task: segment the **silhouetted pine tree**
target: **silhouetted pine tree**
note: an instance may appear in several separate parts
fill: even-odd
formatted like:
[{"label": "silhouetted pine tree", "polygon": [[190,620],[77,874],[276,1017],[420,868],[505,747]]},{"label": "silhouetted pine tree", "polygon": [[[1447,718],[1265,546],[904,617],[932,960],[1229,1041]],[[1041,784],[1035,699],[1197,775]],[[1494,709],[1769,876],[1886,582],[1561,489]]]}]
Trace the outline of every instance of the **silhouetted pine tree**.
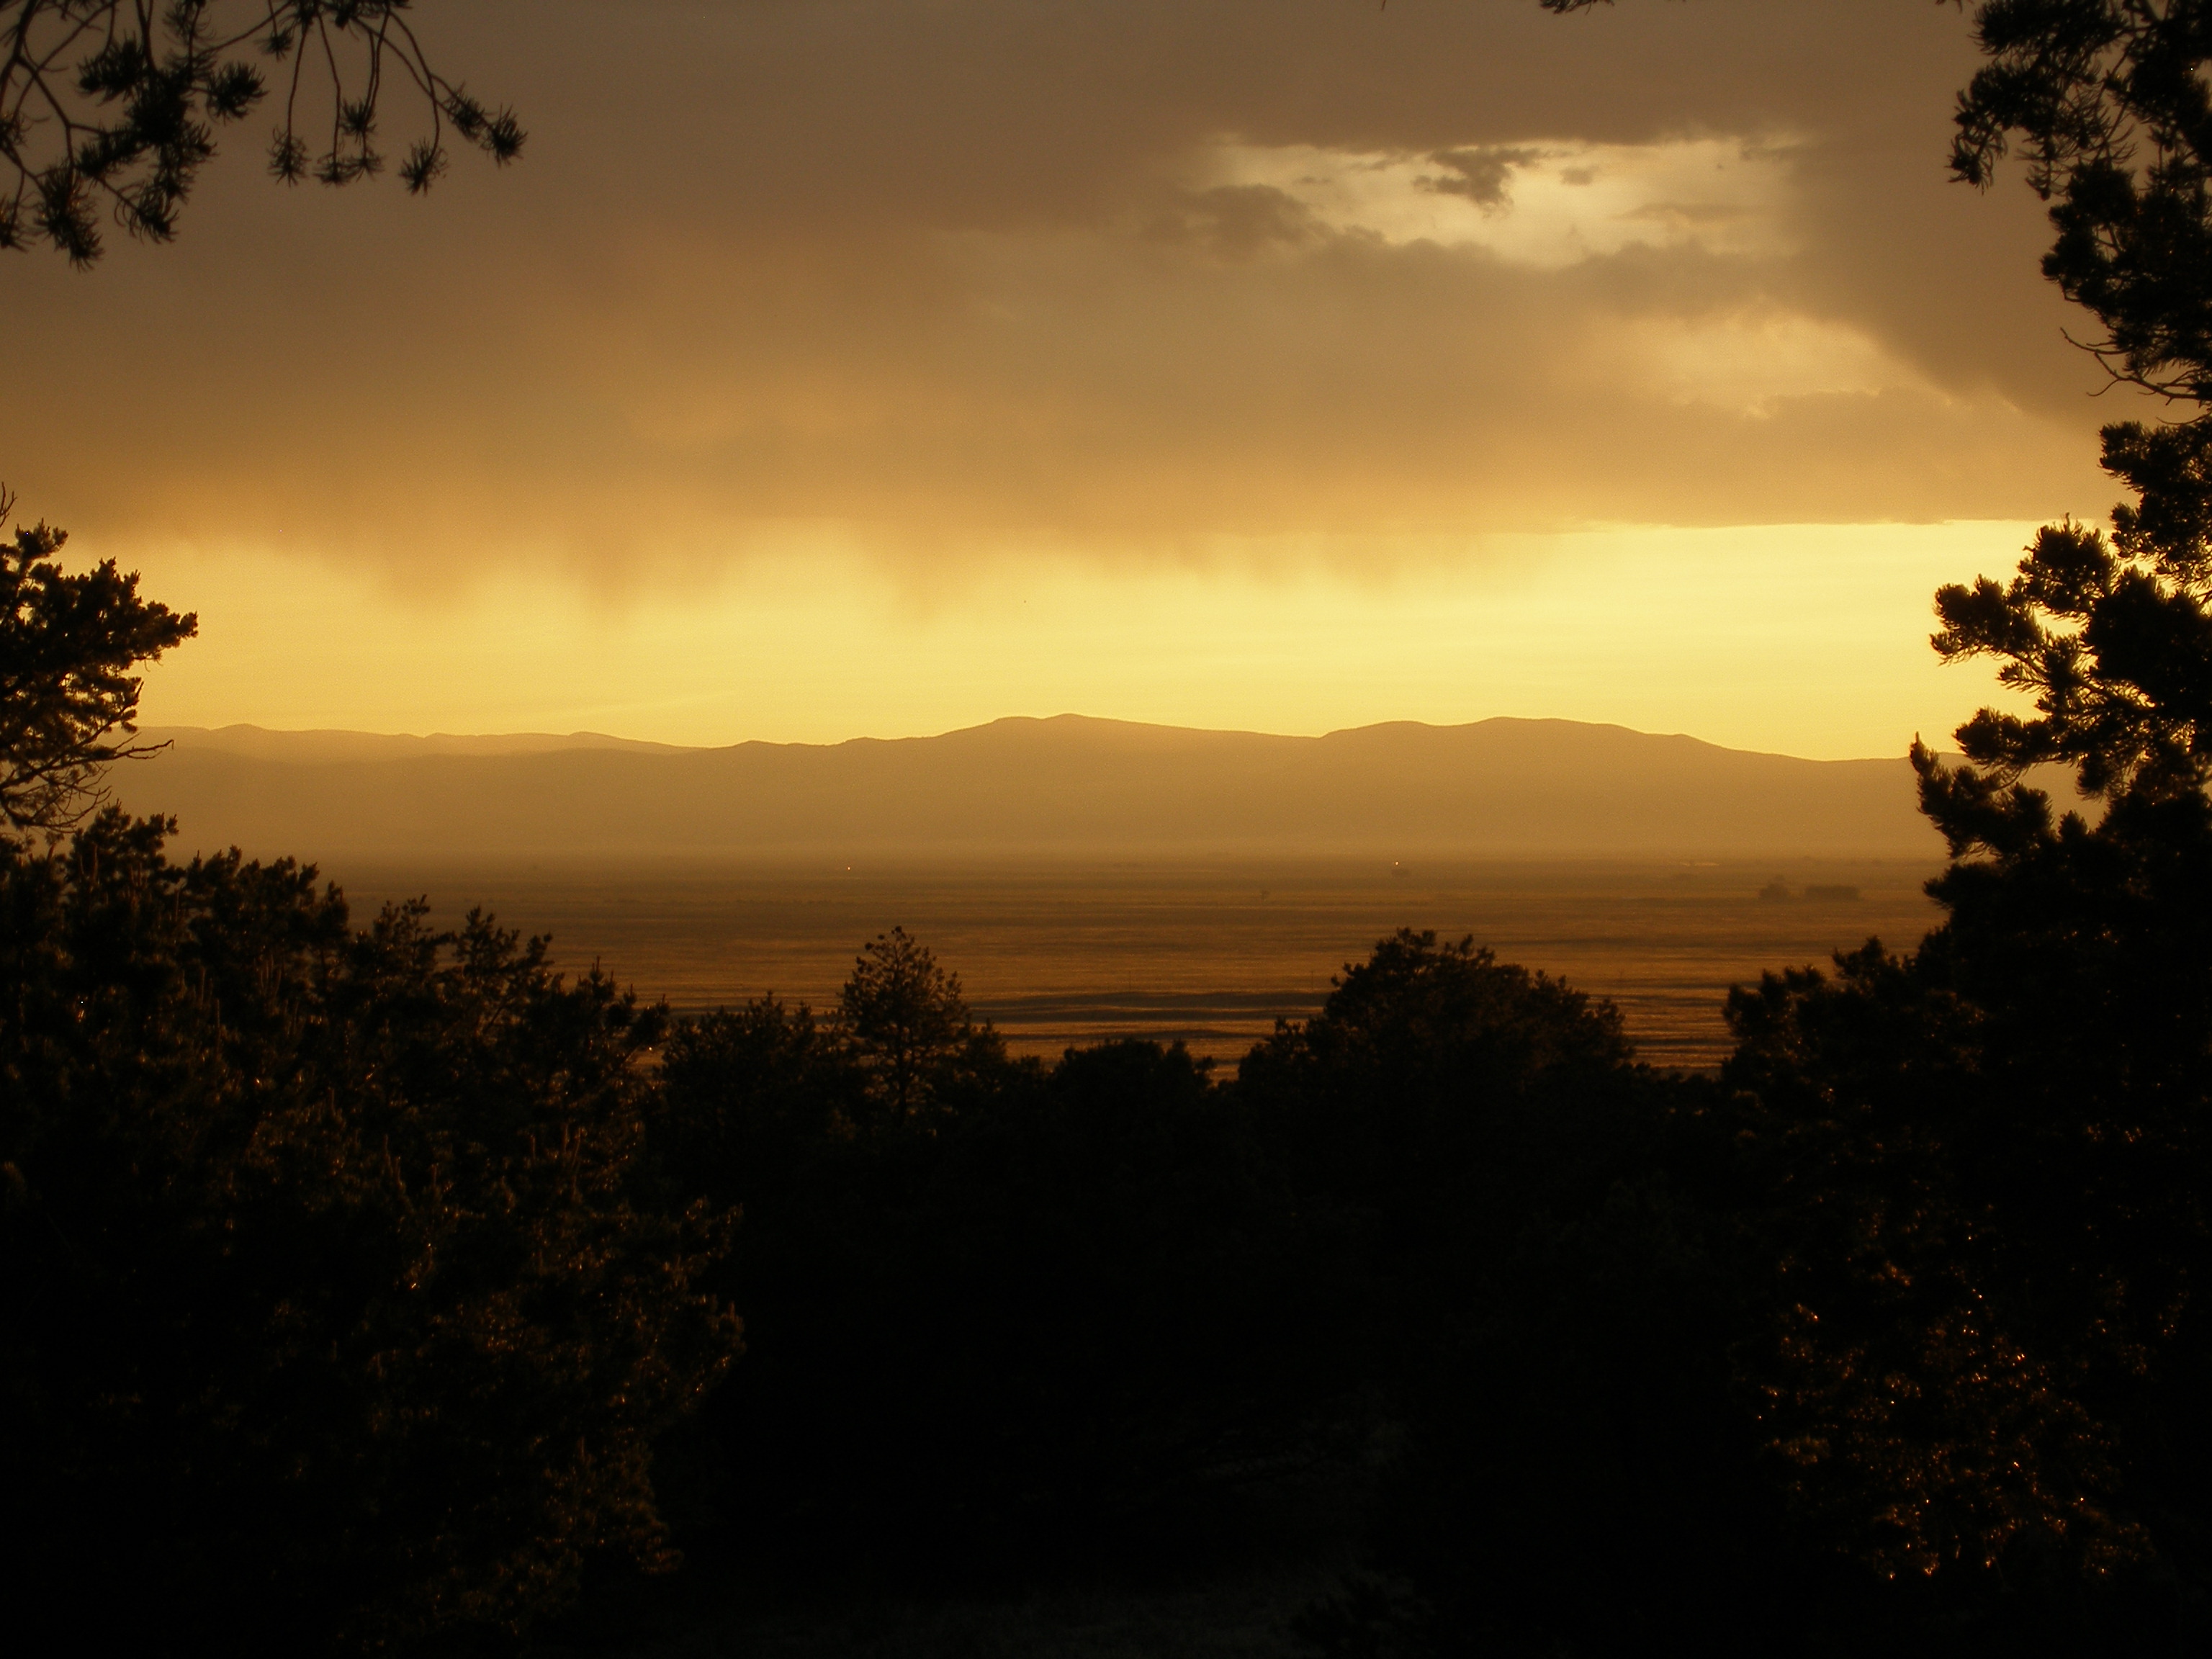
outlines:
[{"label": "silhouetted pine tree", "polygon": [[735,1322],[696,1281],[725,1243],[726,1222],[703,1205],[670,1216],[640,1200],[641,1057],[659,1022],[597,975],[565,986],[542,952],[474,915],[458,933],[432,930],[419,905],[389,909],[362,931],[310,869],[224,857],[177,866],[161,854],[163,825],[108,811],[56,853],[0,842],[0,1390],[9,1410],[0,1478],[13,1620],[101,1642],[310,1652],[522,1626],[569,1600],[594,1559],[672,1564],[651,1482],[652,1443],[719,1378],[736,1347]]},{"label": "silhouetted pine tree", "polygon": [[[42,523],[15,531],[10,544],[0,544],[0,837],[62,833],[82,822],[101,799],[100,773],[111,763],[153,752],[131,743],[142,683],[131,671],[195,635],[198,619],[139,598],[136,574],[122,574],[110,560],[78,576],[66,574],[53,556],[67,540],[65,532]],[[0,486],[0,524],[12,513],[15,498]]]},{"label": "silhouetted pine tree", "polygon": [[282,94],[267,162],[276,179],[343,185],[379,175],[389,162],[378,129],[392,86],[404,86],[419,97],[428,131],[410,143],[398,168],[410,192],[427,191],[447,168],[450,138],[507,163],[519,155],[526,137],[511,111],[492,109],[435,70],[413,30],[411,0],[172,0],[160,7],[115,0],[0,0],[0,250],[45,242],[82,267],[101,257],[103,216],[146,240],[170,240],[201,167],[216,154],[216,131],[263,106],[275,80]]},{"label": "silhouetted pine tree", "polygon": [[1070,1051],[1052,1068],[1011,1060],[925,948],[895,931],[862,951],[831,1021],[767,1000],[680,1028],[671,1042],[650,1133],[672,1189],[745,1211],[733,1254],[714,1279],[747,1319],[748,1358],[684,1445],[690,1514],[789,1565],[928,1577],[1021,1573],[1046,1562],[1193,1547],[1237,1493],[1310,1461],[1330,1379],[1346,1369],[1342,1349],[1315,1346],[1312,1291],[1327,1265],[1248,1109],[1182,1049],[1131,1041]]}]

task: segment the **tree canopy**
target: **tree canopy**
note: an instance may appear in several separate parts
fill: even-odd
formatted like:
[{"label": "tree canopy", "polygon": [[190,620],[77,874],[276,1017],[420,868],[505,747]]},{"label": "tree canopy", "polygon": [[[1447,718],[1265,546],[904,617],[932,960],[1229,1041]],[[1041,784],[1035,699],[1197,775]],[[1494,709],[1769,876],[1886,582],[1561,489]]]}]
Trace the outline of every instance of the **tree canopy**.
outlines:
[{"label": "tree canopy", "polygon": [[[139,598],[137,574],[123,574],[110,560],[78,576],[65,574],[53,558],[67,535],[42,523],[16,531],[11,544],[0,544],[0,832],[59,832],[81,823],[102,797],[99,774],[116,759],[145,756],[151,749],[129,744],[142,683],[131,671],[197,633],[197,617]],[[13,498],[0,488],[0,522],[13,507]]]},{"label": "tree canopy", "polygon": [[26,1623],[139,1644],[280,1652],[398,1649],[486,1627],[515,1630],[573,1599],[587,1565],[612,1558],[655,1571],[674,1565],[653,1486],[652,1443],[719,1378],[738,1349],[736,1319],[698,1280],[726,1249],[732,1218],[702,1203],[659,1206],[638,1158],[661,1011],[641,1007],[597,974],[564,984],[544,951],[474,913],[456,930],[432,927],[422,903],[389,907],[362,928],[310,867],[225,855],[179,865],[163,853],[164,823],[106,811],[59,852],[0,842],[0,1389],[11,1418],[0,1462],[0,1522]]},{"label": "tree canopy", "polygon": [[1960,179],[1986,187],[2009,152],[2024,156],[2029,185],[2049,204],[2054,236],[2043,271],[2098,321],[2100,334],[2086,343],[2116,380],[2164,396],[2179,417],[2167,423],[2117,422],[2104,431],[2104,464],[2135,498],[2113,508],[2112,538],[2069,522],[2045,528],[2009,585],[1986,579],[1939,592],[1936,649],[1948,659],[1983,654],[1998,659],[2000,683],[2034,696],[2034,719],[1985,709],[1958,733],[1974,769],[1947,775],[1923,751],[1917,755],[1928,809],[1957,849],[2016,850],[2051,831],[2047,802],[2021,781],[2029,767],[2055,762],[2073,766],[2084,795],[2110,802],[2200,796],[2212,774],[2212,97],[2203,70],[2212,60],[2212,8],[2200,0],[1987,0],[1972,15],[1986,63],[1960,96],[1952,166]]},{"label": "tree canopy", "polygon": [[2212,55],[2212,8],[2201,0],[1987,0],[1973,8],[1973,31],[1987,60],[1960,98],[1953,162],[1956,177],[1982,186],[1993,181],[2002,157],[2016,147],[2027,162],[2028,183],[2051,206],[2056,239],[2042,265],[2046,275],[2097,318],[2105,332],[2089,344],[2118,378],[2201,405],[2212,390],[2212,99],[2201,70]]},{"label": "tree canopy", "polygon": [[865,946],[840,994],[839,1011],[845,1036],[878,1113],[891,1125],[920,1122],[948,1106],[963,1078],[1003,1060],[1003,1045],[988,1025],[978,1028],[972,1020],[957,977],[939,966],[932,952],[898,927]]},{"label": "tree canopy", "polygon": [[267,162],[277,179],[343,185],[380,174],[389,163],[379,125],[392,85],[412,91],[426,129],[407,144],[398,170],[410,193],[428,190],[447,167],[449,141],[482,150],[503,165],[520,155],[526,136],[512,111],[487,105],[434,69],[411,24],[412,0],[0,0],[0,249],[45,242],[82,267],[100,258],[102,212],[134,236],[170,240],[201,166],[216,155],[217,130],[238,124],[276,94],[280,100]]}]

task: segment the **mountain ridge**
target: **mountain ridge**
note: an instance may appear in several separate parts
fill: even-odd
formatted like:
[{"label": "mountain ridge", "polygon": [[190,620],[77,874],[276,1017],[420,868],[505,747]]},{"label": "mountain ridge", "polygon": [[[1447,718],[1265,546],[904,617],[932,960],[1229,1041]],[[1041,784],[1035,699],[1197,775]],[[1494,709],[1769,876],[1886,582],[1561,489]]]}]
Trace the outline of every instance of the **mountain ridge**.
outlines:
[{"label": "mountain ridge", "polygon": [[[496,755],[586,749],[667,754],[725,753],[737,750],[829,750],[854,746],[922,744],[1015,729],[1041,728],[1155,734],[1191,738],[1243,738],[1288,744],[1322,743],[1365,734],[1393,732],[1451,732],[1496,727],[1553,728],[1607,733],[1783,760],[1807,759],[1772,750],[1737,750],[1686,733],[1645,732],[1617,723],[1575,721],[1555,717],[1493,716],[1479,721],[1443,724],[1407,720],[1369,723],[1314,734],[1268,732],[1242,727],[1191,727],[1065,712],[1049,716],[1012,715],[933,733],[885,738],[866,733],[825,743],[752,738],[726,744],[685,744],[618,737],[598,732],[483,733],[380,733],[343,728],[270,728],[243,722],[216,727],[166,726],[141,727],[137,739],[310,763],[359,758],[365,753]],[[320,746],[323,754],[301,752]]]},{"label": "mountain ridge", "polygon": [[580,733],[468,737],[149,727],[141,738],[172,744],[153,760],[115,770],[111,784],[129,809],[174,814],[184,848],[410,856],[1048,854],[1265,852],[1575,857],[1811,852],[1935,857],[1942,843],[1919,816],[1905,760],[1817,761],[1729,749],[1691,737],[1564,720],[1503,718],[1450,726],[1392,721],[1307,737],[1063,717],[1013,717],[927,737],[687,748]]}]

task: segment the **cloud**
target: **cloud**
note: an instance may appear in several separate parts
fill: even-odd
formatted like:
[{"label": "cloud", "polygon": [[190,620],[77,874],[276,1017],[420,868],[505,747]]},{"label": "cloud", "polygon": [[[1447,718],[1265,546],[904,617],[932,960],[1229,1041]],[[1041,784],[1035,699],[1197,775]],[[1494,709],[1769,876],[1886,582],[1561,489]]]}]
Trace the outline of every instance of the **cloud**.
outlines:
[{"label": "cloud", "polygon": [[1527,2],[1352,7],[1328,0],[785,2],[449,0],[422,19],[435,56],[526,114],[532,149],[509,173],[459,167],[431,198],[272,190],[234,141],[171,249],[122,248],[89,279],[34,258],[0,264],[0,289],[19,329],[0,469],[29,509],[109,538],[230,539],[386,568],[404,582],[517,563],[610,582],[828,546],[916,570],[1033,548],[1109,562],[1282,542],[1365,559],[1504,528],[2047,515],[2097,510],[2095,370],[2058,338],[2063,309],[2035,274],[2045,229],[2024,191],[1976,197],[1942,181],[1949,98],[1973,64],[1957,15],[1909,0],[1704,0],[1553,19]]},{"label": "cloud", "polygon": [[1152,234],[1162,240],[1193,244],[1231,259],[1247,258],[1266,252],[1294,249],[1310,244],[1324,233],[1317,216],[1290,192],[1266,184],[1218,185],[1182,193],[1153,224]]},{"label": "cloud", "polygon": [[[1444,170],[1441,175],[1421,175],[1415,180],[1417,188],[1466,198],[1487,210],[1497,211],[1509,206],[1508,187],[1515,171],[1539,160],[1541,152],[1529,148],[1491,145],[1440,151],[1427,159]],[[1594,169],[1577,167],[1563,176],[1568,183],[1577,185],[1590,183],[1595,175]]]},{"label": "cloud", "polygon": [[[1638,145],[1564,143],[1443,152],[1426,156],[1333,149],[1312,145],[1217,145],[1202,165],[1206,174],[1261,186],[1305,209],[1316,222],[1401,245],[1416,241],[1486,248],[1513,263],[1559,270],[1638,246],[1696,245],[1711,252],[1751,256],[1787,253],[1799,243],[1789,218],[1788,145],[1672,138]],[[1449,159],[1446,176],[1429,170]]]}]

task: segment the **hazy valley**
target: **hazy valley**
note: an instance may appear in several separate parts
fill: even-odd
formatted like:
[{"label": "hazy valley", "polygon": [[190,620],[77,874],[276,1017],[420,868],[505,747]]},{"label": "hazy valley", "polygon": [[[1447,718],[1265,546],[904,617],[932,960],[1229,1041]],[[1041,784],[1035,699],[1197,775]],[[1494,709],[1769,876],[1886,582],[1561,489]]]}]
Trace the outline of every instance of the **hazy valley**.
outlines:
[{"label": "hazy valley", "polygon": [[1932,914],[1919,886],[1939,865],[1941,845],[1917,813],[1903,761],[1811,762],[1565,721],[1496,720],[1449,729],[1400,724],[1304,739],[1063,719],[1006,721],[927,739],[686,750],[594,737],[392,738],[338,732],[152,731],[172,749],[116,779],[127,804],[176,815],[181,847],[311,855],[362,906],[426,894],[447,918],[482,903],[509,925],[550,935],[564,967],[599,963],[642,994],[694,1012],[771,992],[820,1006],[832,1001],[860,942],[896,924],[928,942],[1018,1049],[1044,1053],[1118,1034],[1157,1037],[1231,1063],[1280,1018],[1311,1012],[1335,971],[1401,925],[1462,935],[1618,1001],[1642,1052],[1660,1063],[1707,1065],[1723,1050],[1725,987],[1879,936],[1898,945],[1916,940]]}]

